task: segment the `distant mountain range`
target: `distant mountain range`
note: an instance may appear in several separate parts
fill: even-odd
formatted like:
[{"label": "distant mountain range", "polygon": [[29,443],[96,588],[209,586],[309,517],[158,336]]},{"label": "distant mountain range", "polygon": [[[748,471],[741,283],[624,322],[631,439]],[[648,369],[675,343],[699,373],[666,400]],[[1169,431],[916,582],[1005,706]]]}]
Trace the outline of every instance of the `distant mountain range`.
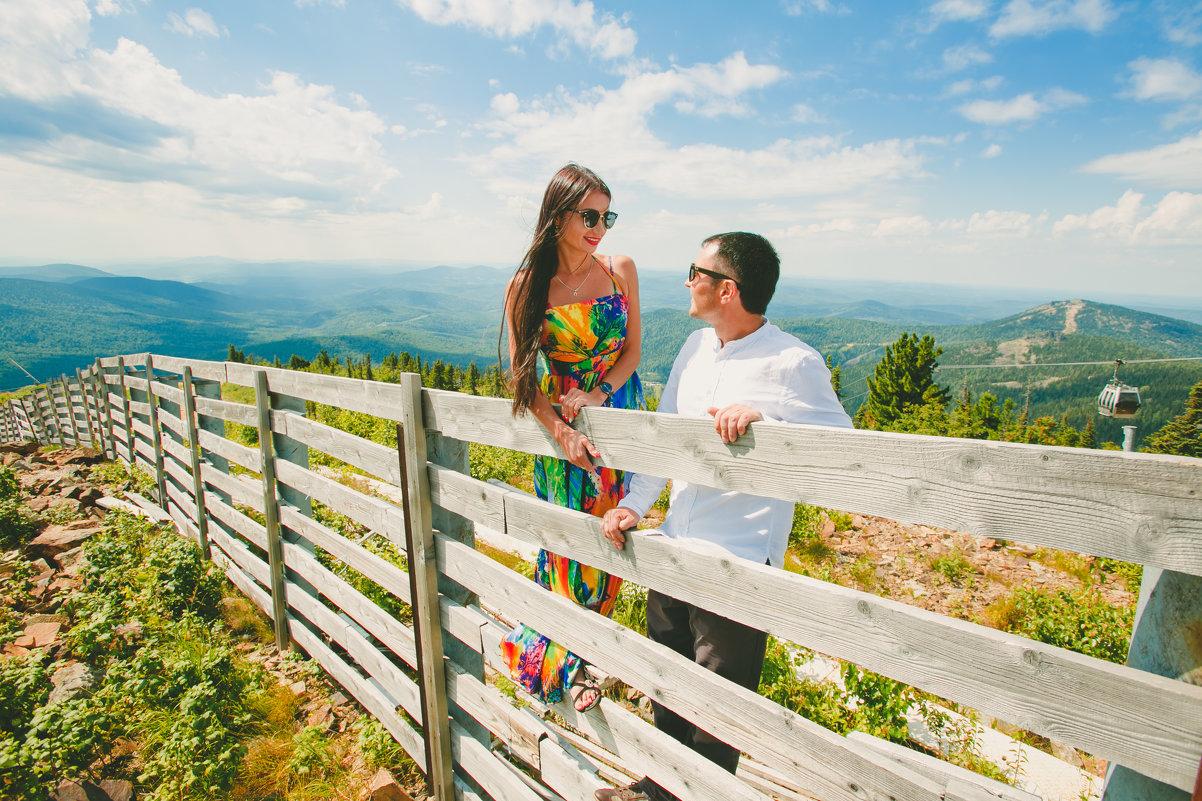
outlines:
[{"label": "distant mountain range", "polygon": [[[245,265],[228,263],[206,268],[191,264],[175,270],[197,280],[189,282],[120,275],[73,263],[0,269],[0,388],[15,388],[29,382],[10,358],[43,380],[88,364],[98,355],[145,351],[208,359],[223,359],[230,344],[262,358],[287,360],[294,352],[310,360],[321,348],[334,355],[381,358],[390,352],[408,351],[430,359],[485,366],[495,363],[503,290],[511,272],[489,267],[439,267],[389,271],[350,265],[311,263]],[[1056,409],[1083,425],[1093,399],[1113,367],[1011,368],[1016,362],[1083,362],[1202,356],[1202,300],[1196,310],[1183,301],[1179,317],[1083,300],[1048,301],[1031,290],[1003,290],[911,284],[822,281],[784,277],[769,310],[772,319],[842,365],[845,397],[853,410],[863,397],[864,381],[888,346],[907,330],[932,335],[943,348],[941,381],[957,389],[967,380],[971,391],[1022,399],[1033,380],[1032,409],[1052,397]],[[686,315],[688,297],[681,275],[643,270],[639,283],[644,312],[643,378],[662,382],[682,341],[698,324]],[[1202,374],[1202,361],[1122,368],[1133,384],[1155,372],[1157,385],[1146,390],[1165,411],[1140,422],[1142,428],[1168,418]],[[953,369],[953,365],[988,365],[967,370]]]}]

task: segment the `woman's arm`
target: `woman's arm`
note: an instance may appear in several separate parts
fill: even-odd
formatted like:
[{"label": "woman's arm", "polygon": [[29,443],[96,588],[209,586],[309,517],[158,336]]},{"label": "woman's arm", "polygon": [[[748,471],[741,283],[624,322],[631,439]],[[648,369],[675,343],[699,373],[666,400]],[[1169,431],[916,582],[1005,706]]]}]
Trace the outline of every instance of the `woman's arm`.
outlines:
[{"label": "woman's arm", "polygon": [[[569,462],[585,470],[591,471],[595,469],[590,457],[596,457],[600,454],[584,434],[571,428],[560,415],[556,413],[549,400],[540,392],[536,392],[531,411],[538,422],[547,430],[560,446]],[[510,363],[514,365],[517,355],[514,334],[513,304],[515,279],[511,279],[506,291],[506,317]]]},{"label": "woman's arm", "polygon": [[[620,356],[602,380],[616,390],[625,384],[635,372],[641,359],[641,324],[638,279],[634,261],[627,256],[619,255],[613,257],[613,270],[625,292],[628,301],[626,337]],[[602,406],[607,400],[606,394],[598,388],[588,392],[573,389],[562,397],[564,416],[570,422],[583,406]]]}]

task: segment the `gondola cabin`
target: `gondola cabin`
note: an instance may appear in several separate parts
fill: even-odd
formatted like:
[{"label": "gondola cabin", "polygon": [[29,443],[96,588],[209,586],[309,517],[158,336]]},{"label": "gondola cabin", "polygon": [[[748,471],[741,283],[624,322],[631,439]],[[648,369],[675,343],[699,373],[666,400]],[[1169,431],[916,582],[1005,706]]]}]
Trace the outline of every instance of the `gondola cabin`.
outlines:
[{"label": "gondola cabin", "polygon": [[1140,396],[1138,388],[1111,380],[1104,388],[1098,398],[1098,414],[1118,418],[1129,418],[1134,417],[1141,404]]}]

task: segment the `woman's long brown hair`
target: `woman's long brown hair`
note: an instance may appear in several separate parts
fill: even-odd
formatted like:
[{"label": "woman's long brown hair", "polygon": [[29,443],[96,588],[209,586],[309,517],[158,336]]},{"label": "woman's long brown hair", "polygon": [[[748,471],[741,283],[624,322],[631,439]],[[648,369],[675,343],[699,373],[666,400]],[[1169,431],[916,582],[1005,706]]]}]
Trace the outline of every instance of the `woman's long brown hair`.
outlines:
[{"label": "woman's long brown hair", "polygon": [[[588,193],[595,190],[612,197],[608,187],[593,171],[570,162],[560,169],[551,180],[545,191],[533,240],[516,271],[511,285],[512,303],[507,296],[506,309],[512,308],[512,318],[502,321],[511,326],[515,345],[510,384],[513,395],[513,416],[524,414],[530,409],[538,393],[537,378],[538,353],[543,331],[550,283],[558,269],[557,234],[556,222],[567,212],[574,210]],[[504,324],[498,339],[498,362],[503,365],[502,349],[505,333]]]}]

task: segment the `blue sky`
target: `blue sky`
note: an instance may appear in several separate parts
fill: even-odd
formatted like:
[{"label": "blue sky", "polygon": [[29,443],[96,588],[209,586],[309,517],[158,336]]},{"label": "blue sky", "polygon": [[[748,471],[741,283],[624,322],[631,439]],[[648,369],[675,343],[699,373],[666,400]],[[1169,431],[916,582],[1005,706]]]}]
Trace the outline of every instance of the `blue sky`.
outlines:
[{"label": "blue sky", "polygon": [[515,264],[528,240],[542,189],[554,170],[570,159],[594,168],[609,182],[620,218],[601,251],[629,253],[643,270],[685,270],[707,234],[734,229],[761,231],[777,245],[789,275],[1044,287],[1057,296],[1089,297],[1091,292],[1202,295],[1202,3],[1088,0],[941,0],[921,3],[793,0],[629,4],[572,0],[318,0],[178,3],[155,0],[0,0],[0,260],[11,265],[69,261],[101,266],[197,256],[250,260],[363,259],[410,264]]}]

